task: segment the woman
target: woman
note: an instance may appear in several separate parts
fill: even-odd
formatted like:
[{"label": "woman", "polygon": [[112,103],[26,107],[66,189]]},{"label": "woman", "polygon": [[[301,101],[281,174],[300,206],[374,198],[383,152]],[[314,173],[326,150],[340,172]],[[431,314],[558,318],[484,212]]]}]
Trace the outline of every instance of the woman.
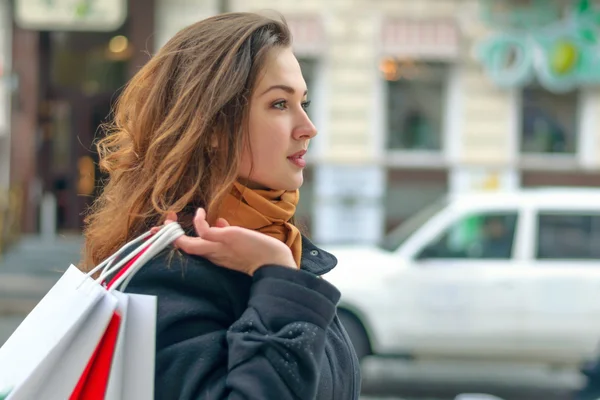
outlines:
[{"label": "woman", "polygon": [[209,18],[182,30],[169,41],[130,82],[118,102],[110,132],[99,144],[101,165],[109,174],[109,180],[87,219],[85,265],[89,267],[108,257],[127,241],[168,219],[178,219],[188,234],[175,242],[180,251],[166,251],[147,264],[130,283],[127,291],[158,296],[156,372],[156,399],[297,399],[356,400],[361,387],[358,363],[347,336],[334,312],[340,293],[320,276],[334,267],[337,259],[314,245],[295,228],[293,218],[305,164],[303,157],[316,130],[304,110],[308,107],[306,84],[291,49],[291,36],[285,22],[250,13],[232,13]]}]

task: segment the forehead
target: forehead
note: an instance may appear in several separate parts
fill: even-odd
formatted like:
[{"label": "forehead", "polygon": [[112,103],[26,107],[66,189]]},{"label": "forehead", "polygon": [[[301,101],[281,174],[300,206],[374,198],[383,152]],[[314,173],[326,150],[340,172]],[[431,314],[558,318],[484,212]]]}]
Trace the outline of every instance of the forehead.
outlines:
[{"label": "forehead", "polygon": [[259,79],[256,86],[257,90],[265,89],[273,85],[287,85],[301,92],[306,91],[306,86],[299,63],[295,56],[290,48],[271,50],[266,58],[263,73],[259,75]]}]

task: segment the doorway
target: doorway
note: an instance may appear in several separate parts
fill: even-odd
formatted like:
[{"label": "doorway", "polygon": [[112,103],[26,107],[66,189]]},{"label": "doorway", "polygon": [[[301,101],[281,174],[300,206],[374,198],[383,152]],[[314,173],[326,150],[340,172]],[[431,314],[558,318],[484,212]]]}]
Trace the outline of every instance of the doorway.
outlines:
[{"label": "doorway", "polygon": [[100,193],[103,178],[98,166],[98,156],[94,143],[102,134],[101,125],[106,122],[119,93],[129,78],[129,65],[133,50],[127,38],[127,24],[115,32],[41,32],[41,68],[42,98],[40,110],[41,145],[39,150],[40,172],[43,193],[52,193],[56,200],[56,227],[59,233],[80,233],[87,210]]}]

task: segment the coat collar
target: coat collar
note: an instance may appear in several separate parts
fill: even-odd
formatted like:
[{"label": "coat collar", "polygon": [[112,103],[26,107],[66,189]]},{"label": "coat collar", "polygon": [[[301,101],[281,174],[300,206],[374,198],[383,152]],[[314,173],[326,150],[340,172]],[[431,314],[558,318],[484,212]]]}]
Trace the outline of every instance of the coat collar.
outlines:
[{"label": "coat collar", "polygon": [[302,246],[301,269],[319,276],[331,271],[337,264],[337,260],[335,256],[319,248],[315,245],[304,235],[302,235]]}]

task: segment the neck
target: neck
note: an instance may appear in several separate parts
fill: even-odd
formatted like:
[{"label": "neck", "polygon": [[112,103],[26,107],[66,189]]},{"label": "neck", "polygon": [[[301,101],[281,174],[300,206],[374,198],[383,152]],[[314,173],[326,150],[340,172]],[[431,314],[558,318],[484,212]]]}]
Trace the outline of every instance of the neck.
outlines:
[{"label": "neck", "polygon": [[269,190],[271,189],[259,183],[250,180],[246,178],[238,178],[238,182],[249,189],[254,190]]}]

